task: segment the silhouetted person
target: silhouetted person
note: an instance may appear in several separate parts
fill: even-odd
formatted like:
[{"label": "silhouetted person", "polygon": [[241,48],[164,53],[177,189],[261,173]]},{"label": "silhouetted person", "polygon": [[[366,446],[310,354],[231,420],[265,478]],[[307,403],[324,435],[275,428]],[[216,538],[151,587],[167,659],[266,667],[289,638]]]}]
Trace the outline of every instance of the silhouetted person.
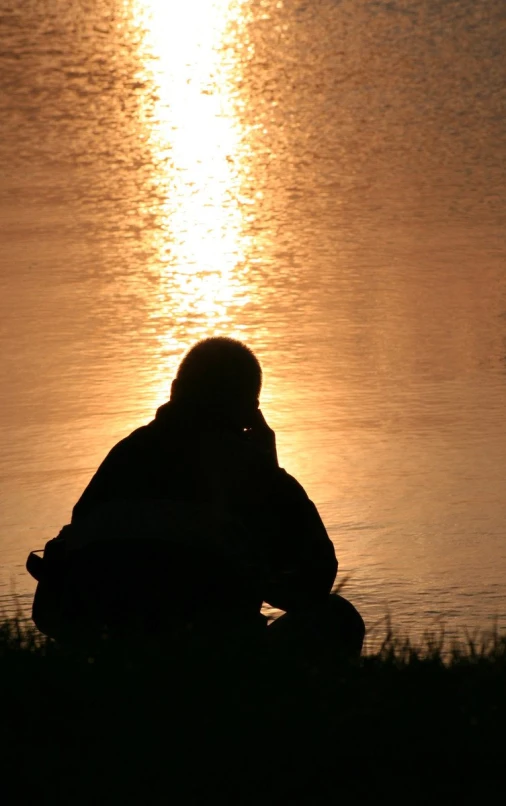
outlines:
[{"label": "silhouetted person", "polygon": [[240,342],[225,338],[210,338],[196,344],[183,359],[172,385],[170,401],[159,408],[154,419],[119,442],[105,458],[74,508],[66,539],[72,572],[71,600],[81,597],[81,613],[84,619],[95,605],[98,619],[105,610],[109,622],[131,621],[143,607],[147,622],[183,624],[207,619],[248,624],[258,623],[263,601],[289,614],[274,627],[289,632],[293,624],[305,625],[317,611],[320,625],[330,618],[334,632],[349,650],[360,651],[364,633],[363,622],[354,608],[340,597],[328,598],[338,569],[335,553],[318,512],[299,483],[278,466],[274,433],[268,426],[258,406],[262,379],[260,364],[252,352]]}]

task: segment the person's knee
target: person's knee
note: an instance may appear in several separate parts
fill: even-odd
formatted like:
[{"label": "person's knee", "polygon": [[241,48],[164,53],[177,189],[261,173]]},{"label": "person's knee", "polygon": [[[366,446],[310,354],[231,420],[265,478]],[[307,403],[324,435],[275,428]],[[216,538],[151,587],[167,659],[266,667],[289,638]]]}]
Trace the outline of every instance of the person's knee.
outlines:
[{"label": "person's knee", "polygon": [[365,634],[365,624],[363,618],[355,607],[345,598],[337,594],[331,594],[328,599],[327,608],[331,619],[335,624],[339,626],[339,631],[343,639],[357,650],[361,650]]},{"label": "person's knee", "polygon": [[313,607],[296,612],[291,612],[276,620],[268,629],[269,636],[280,645],[302,645],[310,652],[336,653],[354,656],[360,655],[365,635],[365,624],[357,609],[347,600],[336,594],[331,594],[327,600]]}]

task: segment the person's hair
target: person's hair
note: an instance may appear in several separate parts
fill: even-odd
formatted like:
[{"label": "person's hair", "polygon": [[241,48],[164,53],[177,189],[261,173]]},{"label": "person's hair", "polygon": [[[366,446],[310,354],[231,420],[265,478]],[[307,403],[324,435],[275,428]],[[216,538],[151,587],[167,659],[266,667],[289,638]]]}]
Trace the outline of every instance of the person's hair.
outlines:
[{"label": "person's hair", "polygon": [[256,400],[261,392],[262,374],[260,363],[252,351],[240,341],[225,337],[212,337],[201,341],[191,348],[182,361],[178,369],[176,380],[179,397],[191,398],[226,403],[249,399]]}]

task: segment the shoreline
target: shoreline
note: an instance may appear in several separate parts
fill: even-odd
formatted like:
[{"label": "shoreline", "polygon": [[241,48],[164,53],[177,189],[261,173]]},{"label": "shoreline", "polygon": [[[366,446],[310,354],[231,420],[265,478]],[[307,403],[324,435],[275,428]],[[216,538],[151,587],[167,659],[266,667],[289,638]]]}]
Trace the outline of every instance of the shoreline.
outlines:
[{"label": "shoreline", "polygon": [[428,787],[429,778],[438,764],[441,783],[464,795],[475,782],[485,793],[502,765],[479,774],[481,761],[490,764],[504,755],[504,725],[506,721],[506,636],[498,636],[482,646],[469,642],[467,647],[445,659],[437,642],[418,649],[387,634],[381,653],[364,655],[359,661],[338,660],[335,656],[308,658],[297,653],[297,647],[271,654],[236,640],[227,644],[207,635],[206,640],[114,646],[103,641],[94,653],[59,647],[13,620],[0,624],[0,646],[6,698],[3,726],[9,741],[4,759],[12,770],[36,758],[37,781],[66,792],[67,802],[153,803],[163,801],[185,804],[215,801],[238,804],[329,801],[341,792],[368,797],[394,795],[399,779],[417,787],[409,802],[423,792],[434,801],[442,790]]}]

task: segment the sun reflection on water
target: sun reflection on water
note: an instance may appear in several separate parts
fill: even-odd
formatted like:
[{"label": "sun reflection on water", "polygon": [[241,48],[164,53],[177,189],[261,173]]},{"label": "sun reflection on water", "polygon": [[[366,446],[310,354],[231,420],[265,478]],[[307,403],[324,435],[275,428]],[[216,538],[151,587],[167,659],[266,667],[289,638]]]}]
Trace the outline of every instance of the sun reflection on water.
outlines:
[{"label": "sun reflection on water", "polygon": [[151,264],[155,288],[152,316],[158,335],[162,360],[154,381],[153,397],[157,398],[182,351],[200,338],[219,333],[240,336],[241,325],[232,312],[249,301],[245,261],[248,243],[245,231],[244,210],[248,211],[248,200],[241,196],[241,178],[246,169],[242,130],[236,112],[235,82],[239,68],[234,47],[245,24],[244,0],[186,0],[185,4],[172,0],[137,0],[134,10],[135,20],[143,32],[143,68],[146,80],[153,88],[143,122],[156,168],[157,199],[162,199],[162,206],[157,208],[158,225],[152,232],[154,259]]}]

